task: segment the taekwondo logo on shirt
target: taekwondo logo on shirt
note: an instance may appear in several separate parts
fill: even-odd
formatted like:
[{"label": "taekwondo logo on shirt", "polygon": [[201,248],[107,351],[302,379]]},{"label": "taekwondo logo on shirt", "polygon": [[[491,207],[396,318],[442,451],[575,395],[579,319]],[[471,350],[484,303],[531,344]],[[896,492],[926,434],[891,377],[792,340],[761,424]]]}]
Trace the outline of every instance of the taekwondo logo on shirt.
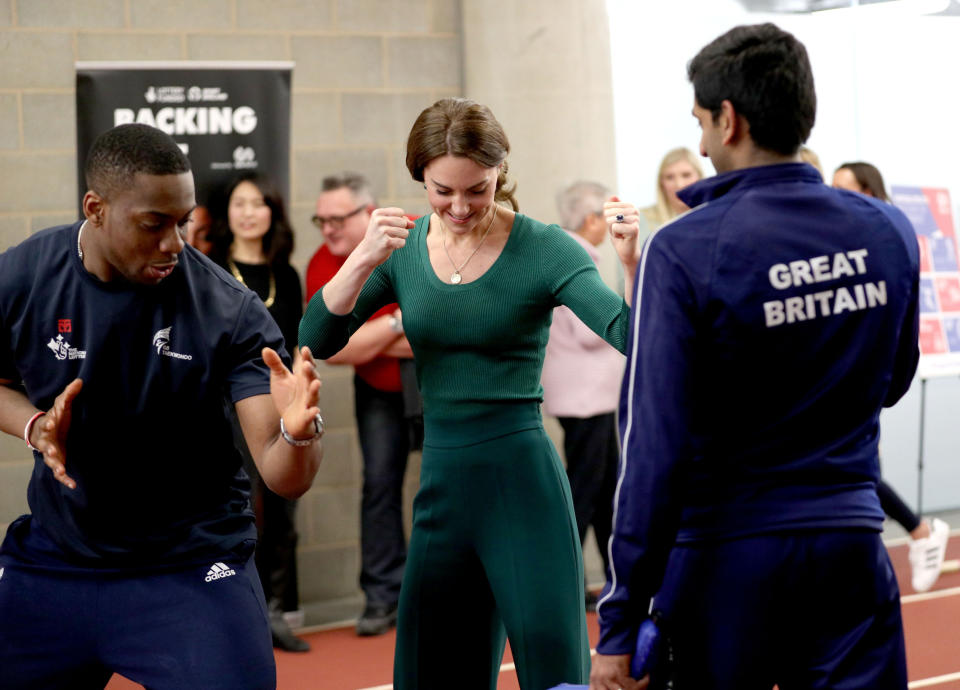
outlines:
[{"label": "taekwondo logo on shirt", "polygon": [[54,354],[57,360],[66,360],[85,359],[86,352],[72,347],[68,341],[64,339],[62,332],[55,339],[51,338],[47,346]]},{"label": "taekwondo logo on shirt", "polygon": [[153,336],[153,346],[156,348],[158,355],[170,357],[185,360],[193,360],[192,355],[178,353],[171,351],[169,346],[172,327],[168,327],[160,330]]}]

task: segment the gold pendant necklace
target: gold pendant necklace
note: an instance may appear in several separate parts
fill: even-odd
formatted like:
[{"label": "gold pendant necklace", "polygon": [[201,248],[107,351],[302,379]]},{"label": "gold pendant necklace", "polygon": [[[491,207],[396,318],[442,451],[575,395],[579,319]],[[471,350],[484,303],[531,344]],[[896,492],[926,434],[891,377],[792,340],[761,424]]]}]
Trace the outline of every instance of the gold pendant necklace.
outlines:
[{"label": "gold pendant necklace", "polygon": [[498,207],[495,202],[493,214],[490,221],[479,242],[473,251],[458,268],[447,250],[445,228],[442,219],[437,218],[440,220],[442,239],[442,245],[445,253],[450,263],[454,270],[450,278],[450,282],[455,285],[462,282],[462,278],[461,271],[479,250],[489,233],[498,212]]},{"label": "gold pendant necklace", "polygon": [[[272,269],[268,265],[269,273],[269,291],[268,296],[264,301],[264,307],[269,308],[274,304],[276,293],[276,286],[275,277]],[[242,285],[249,288],[243,278],[236,264],[231,257],[227,257],[227,264],[233,275]]]}]

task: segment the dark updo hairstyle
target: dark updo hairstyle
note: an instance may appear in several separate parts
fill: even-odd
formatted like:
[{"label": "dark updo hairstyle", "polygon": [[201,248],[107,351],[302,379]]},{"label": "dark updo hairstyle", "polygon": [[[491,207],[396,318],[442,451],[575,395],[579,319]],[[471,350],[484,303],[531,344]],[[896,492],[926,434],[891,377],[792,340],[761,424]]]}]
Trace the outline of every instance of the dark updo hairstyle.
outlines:
[{"label": "dark updo hairstyle", "polygon": [[446,98],[438,101],[421,112],[411,130],[407,144],[406,166],[415,181],[424,182],[424,169],[433,159],[446,155],[468,158],[483,168],[500,167],[496,183],[495,202],[508,202],[514,211],[519,211],[519,205],[514,195],[516,184],[508,181],[508,168],[506,160],[510,147],[507,137],[502,127],[488,107],[464,98]]},{"label": "dark updo hairstyle", "polygon": [[859,161],[843,163],[837,170],[845,169],[850,171],[854,176],[863,194],[873,197],[885,202],[889,201],[882,176],[880,172],[876,167],[869,163]]},{"label": "dark updo hairstyle", "polygon": [[234,237],[229,225],[229,203],[233,193],[242,182],[249,182],[254,184],[264,197],[264,201],[271,211],[271,223],[267,233],[262,237],[263,250],[267,263],[272,266],[280,266],[288,263],[294,246],[293,232],[288,220],[283,198],[279,191],[267,177],[255,170],[239,174],[217,197],[211,208],[213,220],[208,236],[213,246],[209,256],[219,264],[225,265]]}]

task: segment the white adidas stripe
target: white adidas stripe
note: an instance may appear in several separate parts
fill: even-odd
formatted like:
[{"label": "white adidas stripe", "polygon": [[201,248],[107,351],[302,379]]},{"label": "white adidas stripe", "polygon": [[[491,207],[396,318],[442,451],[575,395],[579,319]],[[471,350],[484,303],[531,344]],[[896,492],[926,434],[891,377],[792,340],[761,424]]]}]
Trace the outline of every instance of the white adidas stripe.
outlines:
[{"label": "white adidas stripe", "polygon": [[598,619],[602,620],[601,606],[615,594],[618,586],[618,579],[613,554],[613,543],[619,511],[619,499],[623,481],[626,473],[627,450],[631,433],[633,429],[633,417],[634,393],[636,374],[638,342],[637,331],[642,303],[642,292],[646,261],[649,253],[649,247],[653,240],[655,233],[648,240],[642,253],[640,268],[636,280],[636,298],[635,303],[632,307],[633,322],[631,326],[633,334],[633,339],[631,357],[631,369],[628,381],[628,399],[626,428],[621,443],[620,474],[615,491],[611,534],[607,546],[611,577],[611,587],[607,594],[599,600],[596,607]]},{"label": "white adidas stripe", "polygon": [[[633,428],[633,410],[637,360],[638,341],[637,332],[642,303],[643,278],[650,246],[659,233],[665,228],[697,210],[709,206],[709,201],[683,213],[654,231],[648,238],[643,248],[639,270],[636,279],[637,294],[635,303],[632,307],[632,331],[634,336],[631,355],[631,368],[628,381],[628,394],[627,423],[621,443],[620,471],[614,497],[614,506],[611,533],[607,546],[611,573],[611,584],[610,591],[598,601],[596,610],[599,619],[602,623],[601,606],[617,591],[618,581],[613,554],[613,544],[619,510],[619,499],[627,461],[627,449],[631,432]],[[654,604],[651,598],[650,605]]]}]

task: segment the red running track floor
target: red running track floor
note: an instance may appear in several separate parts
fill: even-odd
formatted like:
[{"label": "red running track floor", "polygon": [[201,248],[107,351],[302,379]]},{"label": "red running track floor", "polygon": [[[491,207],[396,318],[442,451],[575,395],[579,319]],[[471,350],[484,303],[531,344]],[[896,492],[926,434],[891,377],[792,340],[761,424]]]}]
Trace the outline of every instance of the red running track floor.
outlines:
[{"label": "red running track floor", "polygon": [[[917,595],[911,588],[906,544],[889,547],[901,590],[910,685],[910,689],[960,690],[960,573],[943,574],[931,592]],[[371,638],[358,638],[350,627],[310,633],[303,636],[313,645],[310,653],[296,654],[277,651],[278,690],[387,690],[391,681],[394,632]],[[510,667],[501,673],[498,690],[520,690],[515,673]],[[115,675],[106,690],[136,690],[142,686]],[[960,535],[953,535],[948,546],[947,559],[960,559]],[[591,645],[595,645],[598,634],[596,615],[587,614]],[[508,649],[503,663],[508,664],[512,661]]]}]

